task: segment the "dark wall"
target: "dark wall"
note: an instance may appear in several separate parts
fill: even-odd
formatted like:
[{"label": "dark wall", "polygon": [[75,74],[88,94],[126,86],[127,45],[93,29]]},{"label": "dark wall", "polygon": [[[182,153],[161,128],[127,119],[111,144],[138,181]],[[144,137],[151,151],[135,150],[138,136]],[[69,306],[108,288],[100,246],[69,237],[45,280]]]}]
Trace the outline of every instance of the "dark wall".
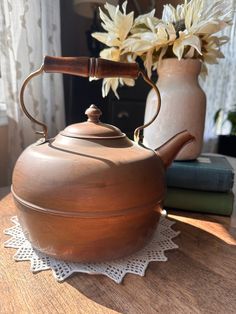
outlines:
[{"label": "dark wall", "polygon": [[[107,99],[102,98],[101,89],[102,80],[90,82],[85,78],[64,75],[65,104],[66,116],[66,120],[67,124],[83,121],[86,119],[84,113],[86,109],[93,103],[99,106],[104,113],[102,118],[107,121]],[[62,56],[96,56],[96,53],[92,53],[88,48],[91,38],[90,34],[87,32],[91,31],[92,20],[88,18],[83,17],[76,14],[73,8],[73,0],[61,0],[61,27],[62,49]]]}]

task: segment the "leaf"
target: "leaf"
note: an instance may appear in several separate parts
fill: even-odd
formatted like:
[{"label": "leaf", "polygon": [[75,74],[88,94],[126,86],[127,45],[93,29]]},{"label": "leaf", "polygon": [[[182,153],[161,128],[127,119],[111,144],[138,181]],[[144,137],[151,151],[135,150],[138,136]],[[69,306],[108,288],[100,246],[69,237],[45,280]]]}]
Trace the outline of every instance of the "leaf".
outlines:
[{"label": "leaf", "polygon": [[118,14],[115,19],[115,24],[116,22],[117,27],[119,30],[118,35],[119,33],[119,39],[122,41],[126,39],[133,25],[134,16],[134,12],[132,12],[125,16],[126,15],[119,16]]},{"label": "leaf", "polygon": [[218,109],[215,114],[213,118],[214,120],[214,124],[217,124],[219,118],[222,112],[222,109]]},{"label": "leaf", "polygon": [[227,117],[228,121],[229,121],[234,125],[236,125],[236,111],[229,111]]},{"label": "leaf", "polygon": [[111,83],[111,87],[116,97],[119,99],[119,96],[117,92],[117,89],[119,85],[119,79],[117,78],[112,78],[110,79]]},{"label": "leaf", "polygon": [[147,51],[153,47],[153,45],[151,41],[138,39],[134,38],[128,38],[124,43],[122,47],[123,48],[125,52],[135,52],[136,54],[143,53],[147,52]]},{"label": "leaf", "polygon": [[122,78],[123,81],[125,85],[130,86],[131,87],[135,85],[135,80],[133,79],[126,78]]},{"label": "leaf", "polygon": [[185,23],[186,29],[190,29],[192,25],[193,15],[193,11],[191,7],[190,6],[189,10],[187,10],[185,18]]},{"label": "leaf", "polygon": [[198,36],[192,35],[187,34],[187,36],[184,32],[180,32],[180,37],[174,42],[173,49],[174,54],[177,56],[179,60],[182,58],[185,46],[190,46],[197,50],[200,55],[202,55],[201,50],[201,42]]},{"label": "leaf", "polygon": [[168,5],[164,5],[163,10],[162,16],[162,20],[165,22],[176,22],[176,12],[175,8],[171,5],[167,4]]},{"label": "leaf", "polygon": [[199,34],[213,34],[218,32],[228,26],[228,24],[222,21],[218,21],[215,20],[207,22],[207,20],[204,25],[199,28],[197,32]]},{"label": "leaf", "polygon": [[173,53],[177,56],[178,60],[181,60],[182,56],[183,56],[184,48],[183,42],[179,40],[177,40],[174,42],[173,49]]},{"label": "leaf", "polygon": [[[135,27],[140,24],[146,24],[147,22],[147,18],[151,19],[154,18],[155,13],[155,9],[154,8],[151,12],[141,15],[140,15],[135,19],[134,23],[134,27]],[[156,17],[155,19],[159,21]]]},{"label": "leaf", "polygon": [[105,30],[109,32],[115,32],[114,24],[112,20],[100,9],[102,8],[99,8],[99,14],[102,21],[103,22],[102,25]]},{"label": "leaf", "polygon": [[128,2],[126,1],[122,4],[122,8],[125,15],[126,14],[126,10]]},{"label": "leaf", "polygon": [[190,59],[194,57],[195,49],[194,47],[190,47],[190,48],[186,54],[185,53],[184,58],[190,58]]},{"label": "leaf", "polygon": [[167,45],[165,48],[164,46],[161,50],[160,56],[159,57],[159,61],[161,61],[165,54],[168,48]]},{"label": "leaf", "polygon": [[107,96],[110,89],[110,82],[108,78],[104,78],[103,80],[102,87],[102,96],[105,97]]},{"label": "leaf", "polygon": [[115,61],[120,61],[120,50],[116,48],[112,47],[112,48],[103,49],[100,53],[100,57],[104,59]]},{"label": "leaf", "polygon": [[148,77],[150,78],[152,73],[153,57],[153,53],[154,49],[152,49],[148,51],[146,55],[146,58],[144,64],[147,71]]},{"label": "leaf", "polygon": [[107,2],[106,3],[104,6],[106,10],[107,10],[111,18],[115,18],[114,17],[117,11],[117,8],[118,7],[119,10],[119,6],[118,5],[117,7],[113,5]]},{"label": "leaf", "polygon": [[99,41],[105,44],[110,47],[117,46],[118,48],[121,44],[120,40],[117,39],[116,36],[110,33],[94,32],[96,33],[92,33],[92,37],[93,37]]}]

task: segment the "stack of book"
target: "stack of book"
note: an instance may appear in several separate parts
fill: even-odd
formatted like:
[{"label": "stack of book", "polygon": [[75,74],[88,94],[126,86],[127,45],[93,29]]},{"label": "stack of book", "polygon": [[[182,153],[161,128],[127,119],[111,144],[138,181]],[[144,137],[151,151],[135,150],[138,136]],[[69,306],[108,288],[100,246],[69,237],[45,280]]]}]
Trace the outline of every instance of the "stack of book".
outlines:
[{"label": "stack of book", "polygon": [[212,156],[202,155],[197,160],[191,161],[175,161],[167,171],[167,193],[164,204],[165,208],[170,208],[193,211],[230,216],[233,210],[234,196],[232,190],[234,179],[234,171],[226,158],[222,156]]}]

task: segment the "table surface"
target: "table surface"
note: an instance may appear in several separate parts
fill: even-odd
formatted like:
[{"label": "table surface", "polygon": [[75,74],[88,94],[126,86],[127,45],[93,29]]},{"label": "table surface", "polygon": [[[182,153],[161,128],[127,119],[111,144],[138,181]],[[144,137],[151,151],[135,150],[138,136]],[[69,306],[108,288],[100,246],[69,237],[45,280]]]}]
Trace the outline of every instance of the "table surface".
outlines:
[{"label": "table surface", "polygon": [[[182,232],[174,241],[179,245],[179,249],[166,252],[168,262],[151,262],[144,277],[128,274],[120,286],[107,277],[99,275],[75,274],[62,283],[56,282],[51,271],[46,271],[35,274],[30,273],[30,262],[17,262],[13,260],[14,249],[3,248],[3,244],[9,237],[3,234],[3,230],[11,225],[10,217],[17,214],[10,193],[0,200],[1,245],[0,274],[0,313],[89,313],[140,313],[144,314],[159,313],[225,313],[236,313],[236,241],[233,235],[235,229],[229,230],[229,218],[216,216],[178,212],[171,212],[168,217],[176,222],[173,228]],[[0,196],[7,191],[0,189]]]}]

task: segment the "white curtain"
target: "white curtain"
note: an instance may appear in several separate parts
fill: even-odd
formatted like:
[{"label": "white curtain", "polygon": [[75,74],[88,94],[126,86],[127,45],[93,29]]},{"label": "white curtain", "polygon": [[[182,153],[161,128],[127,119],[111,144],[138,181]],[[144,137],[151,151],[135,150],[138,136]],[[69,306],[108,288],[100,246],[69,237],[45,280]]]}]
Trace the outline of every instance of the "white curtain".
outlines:
[{"label": "white curtain", "polygon": [[[9,152],[9,181],[14,164],[17,158],[24,148],[36,141],[40,136],[35,134],[36,129],[41,131],[40,126],[34,124],[25,117],[19,106],[19,93],[23,80],[33,71],[39,68],[43,61],[44,55],[61,55],[60,32],[60,5],[59,0],[53,0],[49,1],[43,0],[0,0],[0,59],[1,71],[4,87],[5,100],[7,107],[9,142],[8,148]],[[26,106],[29,111],[36,119],[46,123],[49,129],[49,135],[54,136],[58,131],[64,127],[64,100],[62,78],[60,74],[44,74],[38,78],[35,78],[28,86],[25,95],[25,100]]]},{"label": "white curtain", "polygon": [[233,21],[233,25],[225,29],[221,34],[230,37],[230,41],[225,45],[221,47],[224,54],[225,58],[219,60],[219,64],[213,65],[208,65],[209,72],[207,77],[205,81],[200,81],[202,87],[206,94],[207,98],[207,108],[205,128],[204,141],[205,141],[204,150],[206,152],[215,152],[217,143],[217,131],[220,133],[227,133],[227,124],[222,125],[220,130],[216,130],[216,127],[214,125],[214,116],[217,110],[221,108],[226,111],[232,108],[236,103],[236,16],[235,12],[236,6],[236,0],[232,0],[232,9],[234,13]]}]

